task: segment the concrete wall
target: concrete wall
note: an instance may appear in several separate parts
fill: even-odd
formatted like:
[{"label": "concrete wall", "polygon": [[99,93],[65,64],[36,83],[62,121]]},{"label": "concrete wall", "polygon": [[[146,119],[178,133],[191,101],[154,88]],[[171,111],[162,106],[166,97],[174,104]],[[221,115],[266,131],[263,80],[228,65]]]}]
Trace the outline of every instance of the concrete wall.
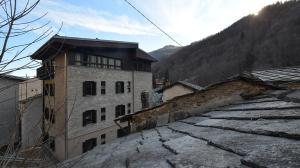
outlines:
[{"label": "concrete wall", "polygon": [[18,133],[18,129],[16,125],[16,118],[18,106],[18,80],[11,79],[9,78],[5,78],[1,77],[0,82],[0,88],[4,88],[0,92],[0,146],[8,143],[13,141],[9,141],[12,140],[16,141],[17,139]]},{"label": "concrete wall", "polygon": [[157,107],[151,108],[137,113],[131,116],[130,122],[131,128],[131,132],[139,131],[145,129],[153,128],[154,127],[159,126],[178,120],[186,118],[193,115],[198,115],[203,113],[214,108],[232,103],[241,100],[246,97],[260,94],[264,91],[269,87],[261,85],[247,82],[243,80],[235,80],[215,85],[210,87],[205,90],[175,98]]},{"label": "concrete wall", "polygon": [[[152,74],[148,72],[137,72],[118,70],[79,66],[68,66],[67,72],[67,107],[69,119],[68,122],[68,158],[78,155],[82,153],[82,142],[92,137],[99,136],[105,132],[107,138],[106,142],[108,143],[117,137],[117,129],[119,128],[113,120],[115,119],[115,107],[122,104],[125,105],[125,110],[127,115],[127,104],[131,103],[131,112],[141,110],[141,103],[140,96],[142,91],[150,91],[152,88]],[[84,81],[93,81],[97,82],[97,96],[83,96],[82,87]],[[97,110],[97,122],[83,127],[82,124],[82,113],[88,110]],[[118,94],[115,93],[115,83],[118,81],[124,81],[124,93]],[[106,95],[101,95],[101,81],[106,81]],[[106,121],[101,121],[101,108],[106,108]],[[131,82],[131,92],[127,93],[127,81]],[[124,127],[127,123],[122,123]]]},{"label": "concrete wall", "polygon": [[32,79],[30,79],[19,83],[19,101],[25,100],[38,95],[42,95],[42,80],[39,80],[36,78]]},{"label": "concrete wall", "polygon": [[175,97],[184,95],[189,94],[194,92],[193,90],[183,86],[179,84],[176,84],[169,88],[163,90],[162,97],[162,101],[165,102],[174,98]]},{"label": "concrete wall", "polygon": [[40,94],[40,96],[35,96],[35,97],[31,99],[27,99],[27,101],[23,100],[19,105],[22,116],[21,117],[21,136],[22,148],[26,148],[31,147],[41,142],[42,129],[43,105],[43,98]]}]

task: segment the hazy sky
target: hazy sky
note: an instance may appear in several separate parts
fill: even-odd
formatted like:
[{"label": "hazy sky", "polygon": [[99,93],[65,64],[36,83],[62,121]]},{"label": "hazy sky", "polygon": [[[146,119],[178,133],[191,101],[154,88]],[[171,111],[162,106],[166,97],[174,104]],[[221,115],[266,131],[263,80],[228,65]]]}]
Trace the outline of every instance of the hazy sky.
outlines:
[{"label": "hazy sky", "polygon": [[[123,0],[41,0],[40,4],[31,15],[32,17],[39,16],[47,11],[47,14],[43,21],[50,21],[55,31],[63,21],[63,27],[59,34],[61,35],[92,38],[138,42],[140,47],[146,51],[151,51],[169,44],[177,45],[158,30],[139,14],[134,10]],[[277,0],[128,0],[139,9],[154,22],[167,32],[182,45],[187,45],[194,41],[200,40],[208,36],[218,32],[225,28],[244,16],[251,14],[257,14],[260,9],[264,6],[277,2]],[[30,70],[26,71],[22,70],[14,74],[24,76],[25,74],[34,75],[35,71]],[[46,41],[44,41],[30,48],[26,53],[32,53]],[[20,65],[26,63],[24,61],[14,65]],[[33,26],[38,26],[43,23],[37,23]]]}]

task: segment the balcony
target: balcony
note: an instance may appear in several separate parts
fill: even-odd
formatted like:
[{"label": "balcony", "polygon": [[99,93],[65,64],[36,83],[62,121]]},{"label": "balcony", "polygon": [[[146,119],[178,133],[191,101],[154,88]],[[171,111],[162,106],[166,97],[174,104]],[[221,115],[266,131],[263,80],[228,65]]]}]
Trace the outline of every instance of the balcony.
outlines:
[{"label": "balcony", "polygon": [[54,77],[54,67],[52,66],[43,66],[37,69],[37,76],[40,80],[44,80],[49,79]]}]

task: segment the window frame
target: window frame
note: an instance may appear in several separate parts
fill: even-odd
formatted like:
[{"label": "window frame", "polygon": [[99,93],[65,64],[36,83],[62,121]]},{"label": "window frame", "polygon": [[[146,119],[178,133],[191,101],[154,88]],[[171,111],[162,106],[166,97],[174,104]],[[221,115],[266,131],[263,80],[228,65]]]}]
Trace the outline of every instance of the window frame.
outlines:
[{"label": "window frame", "polygon": [[88,53],[77,51],[72,51],[69,53],[71,53],[70,65],[77,65],[82,66],[97,67],[107,69],[115,69],[119,70],[122,69],[122,59],[118,58],[110,57]]},{"label": "window frame", "polygon": [[127,114],[131,114],[131,103],[128,103],[127,106]]},{"label": "window frame", "polygon": [[118,94],[123,94],[124,92],[124,82],[122,81],[117,81],[115,84],[115,93]]},{"label": "window frame", "polygon": [[97,95],[97,82],[93,81],[84,81],[83,84],[83,96],[93,96]]},{"label": "window frame", "polygon": [[125,105],[121,104],[122,105],[117,105],[115,108],[115,118],[120,118],[118,117],[122,116],[126,115],[125,109]]},{"label": "window frame", "polygon": [[101,145],[106,144],[106,134],[101,134],[100,139],[100,141]]},{"label": "window frame", "polygon": [[92,138],[85,140],[82,144],[82,153],[85,153],[91,150],[95,147],[97,146],[97,138]]},{"label": "window frame", "polygon": [[101,81],[100,83],[101,87],[100,89],[101,95],[105,95],[106,93],[106,82],[105,81]]},{"label": "window frame", "polygon": [[[82,114],[82,126],[84,127],[88,125],[91,125],[97,123],[97,111],[95,110],[86,110],[88,111],[84,111]],[[90,118],[87,118],[88,117]]]}]

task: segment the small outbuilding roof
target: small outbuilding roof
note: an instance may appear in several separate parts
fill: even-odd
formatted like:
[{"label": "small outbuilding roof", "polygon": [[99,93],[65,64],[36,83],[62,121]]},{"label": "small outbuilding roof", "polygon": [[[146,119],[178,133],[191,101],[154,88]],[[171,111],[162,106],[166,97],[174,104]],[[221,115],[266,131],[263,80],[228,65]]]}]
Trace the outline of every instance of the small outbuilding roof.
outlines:
[{"label": "small outbuilding roof", "polygon": [[202,87],[197,85],[184,81],[179,81],[177,82],[176,82],[170,85],[165,87],[158,91],[159,92],[161,92],[172,87],[176,85],[181,85],[190,89],[194,91],[199,91],[205,89]]}]

